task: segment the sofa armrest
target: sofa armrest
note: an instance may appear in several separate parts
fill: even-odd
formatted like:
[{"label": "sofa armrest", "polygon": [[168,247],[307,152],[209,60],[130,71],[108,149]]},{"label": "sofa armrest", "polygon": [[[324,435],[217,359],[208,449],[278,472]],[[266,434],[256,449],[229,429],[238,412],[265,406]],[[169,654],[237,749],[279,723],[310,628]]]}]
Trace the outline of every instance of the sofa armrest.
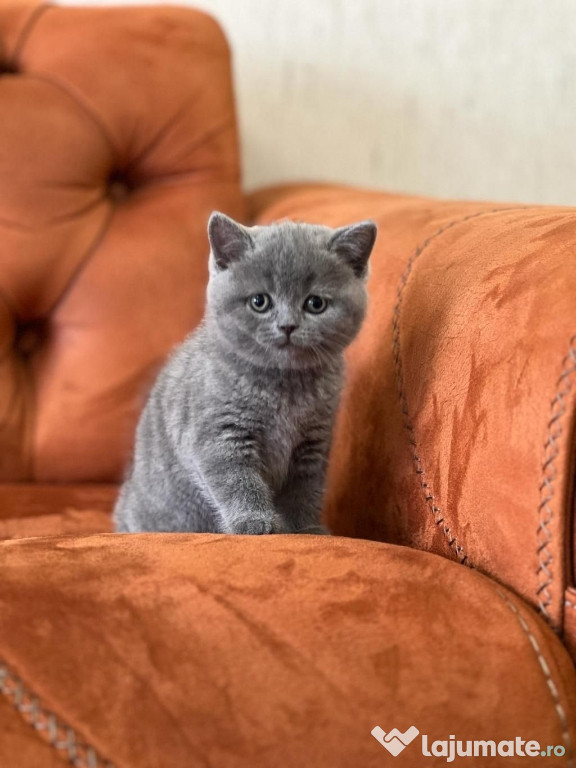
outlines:
[{"label": "sofa armrest", "polygon": [[573,582],[571,530],[573,523],[574,433],[576,386],[576,260],[571,257],[576,241],[575,209],[444,202],[324,186],[275,189],[257,194],[252,201],[259,222],[288,217],[339,225],[370,216],[377,221],[380,231],[372,261],[371,304],[365,328],[349,353],[349,372],[332,455],[326,514],[336,533],[386,540],[436,552],[478,569],[507,584],[537,607],[557,629],[562,629],[566,588]]}]

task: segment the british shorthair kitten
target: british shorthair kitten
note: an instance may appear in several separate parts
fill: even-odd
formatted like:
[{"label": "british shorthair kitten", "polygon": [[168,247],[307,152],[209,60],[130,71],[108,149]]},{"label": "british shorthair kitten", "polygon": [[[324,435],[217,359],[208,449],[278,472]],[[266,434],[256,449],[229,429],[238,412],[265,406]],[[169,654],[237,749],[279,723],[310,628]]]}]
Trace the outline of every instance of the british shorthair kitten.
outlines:
[{"label": "british shorthair kitten", "polygon": [[376,225],[369,220],[338,229],[286,221],[269,226],[244,227],[219,212],[210,217],[208,231],[211,248],[206,312],[202,323],[171,356],[153,387],[138,424],[133,463],[114,509],[116,529],[121,532],[156,531],[208,532],[244,534],[295,533],[327,533],[320,520],[331,435],[344,377],[343,351],[356,336],[366,313],[368,260],[376,238]]}]

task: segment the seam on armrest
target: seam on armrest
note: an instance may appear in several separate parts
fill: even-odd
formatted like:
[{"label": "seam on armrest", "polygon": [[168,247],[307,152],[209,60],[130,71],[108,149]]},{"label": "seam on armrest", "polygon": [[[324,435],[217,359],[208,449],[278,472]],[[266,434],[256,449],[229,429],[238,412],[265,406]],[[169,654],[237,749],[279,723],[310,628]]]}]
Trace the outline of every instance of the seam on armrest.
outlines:
[{"label": "seam on armrest", "polygon": [[541,614],[550,621],[549,608],[552,602],[552,587],[554,582],[553,555],[549,548],[552,541],[552,532],[549,526],[555,517],[551,502],[555,495],[555,482],[557,473],[555,462],[561,452],[557,442],[563,433],[563,419],[567,411],[565,399],[572,390],[573,376],[576,372],[576,334],[569,341],[569,350],[562,362],[562,372],[556,384],[556,392],[551,402],[551,417],[548,423],[547,436],[544,446],[544,457],[540,487],[541,500],[538,509],[539,524],[537,530],[537,553],[539,564],[537,571],[538,585],[536,594]]},{"label": "seam on armrest", "polygon": [[76,730],[58,716],[44,706],[37,697],[9,667],[6,663],[0,660],[0,692],[25,721],[42,739],[46,741],[73,765],[79,768],[114,768],[113,764],[101,756],[96,749],[87,743]]},{"label": "seam on armrest", "polygon": [[538,642],[527,623],[515,604],[510,600],[504,592],[497,590],[498,594],[510,610],[515,616],[535,653],[539,665],[552,698],[557,716],[560,724],[562,735],[562,739],[564,743],[567,768],[574,768],[573,756],[574,756],[572,740],[570,733],[566,711],[560,699],[559,689],[552,677],[550,667],[543,655],[542,651]]},{"label": "seam on armrest", "polygon": [[416,474],[427,506],[432,514],[435,525],[439,528],[461,564],[474,568],[473,564],[453,532],[444,512],[437,506],[431,484],[427,477],[423,462],[418,449],[418,442],[412,421],[404,388],[404,378],[400,337],[400,315],[405,289],[416,261],[433,241],[452,228],[473,219],[486,215],[524,209],[530,206],[509,206],[482,210],[451,221],[438,229],[420,243],[409,258],[397,288],[397,296],[393,314],[393,355],[396,374],[397,387],[403,423],[407,436]]}]

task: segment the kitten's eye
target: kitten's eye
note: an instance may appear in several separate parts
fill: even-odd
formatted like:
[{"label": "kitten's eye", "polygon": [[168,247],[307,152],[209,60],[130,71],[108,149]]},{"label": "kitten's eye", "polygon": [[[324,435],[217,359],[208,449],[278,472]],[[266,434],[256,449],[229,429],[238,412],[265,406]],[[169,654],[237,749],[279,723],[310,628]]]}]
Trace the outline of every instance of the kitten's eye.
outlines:
[{"label": "kitten's eye", "polygon": [[327,305],[327,301],[323,298],[319,296],[312,295],[307,298],[304,305],[304,309],[308,312],[314,314],[319,314],[325,311]]},{"label": "kitten's eye", "polygon": [[259,313],[265,312],[270,308],[271,304],[271,300],[269,295],[265,294],[256,294],[251,296],[249,300],[249,304],[250,308]]}]

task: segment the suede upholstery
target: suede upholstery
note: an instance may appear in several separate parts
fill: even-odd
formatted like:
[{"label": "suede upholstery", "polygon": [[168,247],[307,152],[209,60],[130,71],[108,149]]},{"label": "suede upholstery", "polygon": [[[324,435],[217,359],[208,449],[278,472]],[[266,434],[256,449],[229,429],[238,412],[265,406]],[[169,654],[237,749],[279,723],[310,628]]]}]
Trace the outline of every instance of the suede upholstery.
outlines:
[{"label": "suede upholstery", "polygon": [[258,221],[266,222],[288,216],[337,225],[372,216],[381,230],[371,262],[369,318],[350,351],[348,381],[332,454],[326,517],[334,533],[387,541],[433,551],[486,572],[530,601],[560,633],[566,632],[566,590],[574,584],[574,482],[576,447],[576,261],[566,255],[576,244],[576,212],[572,209],[435,201],[332,187],[296,187],[263,191],[251,200]]},{"label": "suede upholstery", "polygon": [[[228,46],[216,22],[201,12],[172,8],[61,8],[0,2],[0,538],[0,767],[47,768],[70,764],[83,768],[259,768],[446,765],[446,756],[423,757],[416,741],[394,759],[371,735],[372,728],[417,728],[431,739],[532,740],[562,748],[541,764],[575,768],[576,694],[576,590],[573,567],[576,364],[576,212],[572,209],[431,200],[324,185],[284,186],[243,197],[239,183],[238,152]],[[371,216],[381,230],[372,260],[369,318],[348,355],[348,375],[332,453],[325,514],[336,536],[111,535],[110,515],[144,398],[165,355],[201,318],[207,273],[206,221],[212,208],[261,224],[286,217],[337,226]],[[539,757],[458,758],[454,765],[527,766]]]},{"label": "suede upholstery", "polygon": [[3,110],[0,125],[0,402],[11,407],[0,409],[0,480],[70,481],[118,481],[146,390],[165,354],[201,318],[206,274],[206,218],[215,207],[241,218],[243,209],[238,176],[238,156],[228,48],[220,29],[210,17],[191,10],[152,8],[83,9],[13,5],[3,0],[0,8],[0,101]]},{"label": "suede upholstery", "polygon": [[[20,540],[3,544],[0,611],[5,620],[2,651],[11,673],[40,698],[42,711],[55,713],[74,729],[77,741],[92,746],[101,760],[141,768],[201,765],[218,767],[387,766],[384,750],[370,734],[374,725],[395,725],[403,731],[413,724],[432,738],[493,739],[497,741],[516,737],[569,747],[576,713],[576,678],[570,659],[550,629],[524,603],[486,577],[437,556],[387,544],[348,539],[311,536],[238,537],[207,535],[143,534]],[[393,762],[406,768],[419,764],[416,744]],[[26,744],[39,738],[32,728],[19,737]],[[527,758],[503,758],[504,765],[525,765]],[[568,766],[566,759],[547,758],[546,765]],[[8,759],[0,741],[0,765]],[[18,768],[38,768],[33,761]],[[446,765],[444,757],[429,764]]]}]

